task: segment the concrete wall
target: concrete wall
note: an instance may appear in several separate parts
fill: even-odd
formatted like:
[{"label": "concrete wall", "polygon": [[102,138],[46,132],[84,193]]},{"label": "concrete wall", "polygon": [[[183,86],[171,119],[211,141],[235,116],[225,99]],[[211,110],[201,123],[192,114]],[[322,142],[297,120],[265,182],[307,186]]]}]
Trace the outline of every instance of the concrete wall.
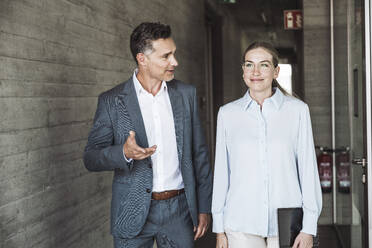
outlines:
[{"label": "concrete wall", "polygon": [[223,25],[223,43],[224,49],[223,53],[224,83],[224,102],[227,103],[237,99],[241,97],[246,93],[247,88],[242,78],[242,74],[241,61],[243,47],[242,46],[241,41],[243,34],[241,27],[231,18],[225,18]]},{"label": "concrete wall", "polygon": [[[204,1],[196,0],[173,1],[169,0],[104,0],[1,0],[0,5],[0,104],[2,112],[0,122],[0,247],[111,247],[112,241],[109,232],[109,211],[111,192],[111,172],[90,173],[84,168],[81,158],[96,106],[97,97],[99,93],[114,86],[130,77],[135,67],[129,51],[129,36],[134,27],[144,21],[161,21],[171,25],[177,46],[177,57],[180,65],[176,73],[177,78],[195,85],[200,96],[208,95],[205,83],[205,50]],[[329,0],[303,2],[304,24],[303,36],[304,46],[304,98],[310,107],[316,144],[331,146],[331,138]],[[231,15],[214,0],[207,0],[217,14],[223,17],[223,98],[225,103],[239,97],[247,90],[241,77],[240,58],[244,49],[257,33],[242,30]],[[321,224],[331,223],[331,195],[325,195]],[[205,124],[208,107],[205,103],[201,109],[201,118]],[[280,37],[277,46],[287,47],[289,41]]]},{"label": "concrete wall", "polygon": [[0,104],[2,112],[0,121],[0,247],[12,248],[27,247],[47,248],[54,247],[111,247],[112,241],[109,232],[109,212],[112,173],[88,173],[84,167],[81,158],[96,106],[97,94],[127,79],[132,73],[135,67],[129,49],[129,36],[134,27],[143,21],[159,21],[171,24],[178,49],[177,56],[180,64],[176,77],[197,86],[200,94],[204,94],[204,57],[202,56],[204,47],[203,1],[196,0],[166,1],[129,0],[124,1],[112,0],[1,0],[0,6]]},{"label": "concrete wall", "polygon": [[[331,120],[331,69],[330,36],[330,8],[328,0],[319,0],[315,1],[303,1],[303,15],[304,25],[303,30],[304,52],[304,100],[309,105],[312,123],[315,144],[325,146],[331,147],[332,143]],[[323,208],[319,223],[322,224],[332,224],[332,194],[323,194]]]},{"label": "concrete wall", "polygon": [[303,1],[304,26],[303,30],[304,40],[304,94],[305,100],[309,106],[311,114],[314,134],[315,144],[330,147],[332,142],[331,133],[331,86],[330,43],[330,33],[329,0],[319,0],[315,1]]}]

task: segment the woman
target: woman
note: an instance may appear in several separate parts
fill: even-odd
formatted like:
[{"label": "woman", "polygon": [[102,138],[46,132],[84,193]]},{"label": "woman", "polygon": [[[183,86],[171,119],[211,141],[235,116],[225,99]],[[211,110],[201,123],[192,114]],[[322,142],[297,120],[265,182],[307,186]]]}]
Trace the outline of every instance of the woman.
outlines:
[{"label": "woman", "polygon": [[296,239],[293,247],[305,248],[312,247],[312,237],[316,234],[317,222],[321,209],[322,199],[315,155],[309,110],[306,104],[285,92],[276,81],[279,73],[278,60],[278,53],[269,43],[261,42],[255,42],[246,49],[243,58],[243,78],[249,89],[242,98],[221,107],[218,114],[213,199],[212,203],[213,225],[213,230],[217,235],[217,248],[244,248],[279,247],[277,221],[277,208],[302,207],[304,213],[302,230]]}]

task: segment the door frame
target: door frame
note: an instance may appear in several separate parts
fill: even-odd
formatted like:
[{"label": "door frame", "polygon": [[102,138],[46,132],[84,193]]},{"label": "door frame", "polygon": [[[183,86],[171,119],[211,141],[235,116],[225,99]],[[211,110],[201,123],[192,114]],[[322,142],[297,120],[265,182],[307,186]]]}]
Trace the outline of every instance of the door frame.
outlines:
[{"label": "door frame", "polygon": [[365,89],[366,127],[366,133],[367,163],[367,201],[365,201],[368,207],[364,209],[368,209],[367,217],[368,219],[368,227],[366,228],[368,231],[368,241],[369,247],[372,247],[372,214],[368,214],[372,212],[372,183],[369,182],[370,177],[372,180],[372,163],[371,165],[372,157],[372,153],[371,122],[372,124],[371,115],[371,53],[371,15],[372,11],[371,0],[364,0],[365,34]]},{"label": "door frame", "polygon": [[206,2],[205,7],[206,35],[205,39],[206,51],[206,62],[205,66],[206,70],[206,78],[207,82],[206,86],[208,110],[208,121],[207,125],[208,129],[208,142],[210,146],[210,160],[212,163],[212,168],[214,171],[214,159],[215,137],[216,133],[215,131],[217,124],[217,114],[220,106],[224,105],[223,66],[223,55],[222,32],[223,18],[219,14],[215,8]]},{"label": "door frame", "polygon": [[[367,191],[368,196],[367,199],[368,208],[368,213],[372,213],[372,183],[369,183],[369,178],[372,178],[372,174],[371,163],[372,159],[371,142],[371,15],[371,0],[365,0],[365,4],[364,8],[365,14],[365,58],[366,72],[365,76],[366,82],[365,88],[366,86],[366,127],[367,135],[366,139],[367,147]],[[368,239],[369,247],[372,247],[372,214],[368,214]]]}]

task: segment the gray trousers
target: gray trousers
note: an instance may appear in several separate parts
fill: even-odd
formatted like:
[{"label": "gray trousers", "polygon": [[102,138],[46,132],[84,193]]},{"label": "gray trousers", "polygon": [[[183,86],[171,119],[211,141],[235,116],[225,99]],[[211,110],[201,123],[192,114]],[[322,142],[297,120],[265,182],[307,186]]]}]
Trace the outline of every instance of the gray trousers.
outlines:
[{"label": "gray trousers", "polygon": [[194,248],[194,243],[193,238],[194,234],[192,221],[190,216],[185,195],[184,193],[180,195],[167,200],[152,200],[151,205],[147,219],[143,229],[136,237],[129,239],[123,239],[114,237],[114,248],[152,248],[155,240],[158,248]]}]

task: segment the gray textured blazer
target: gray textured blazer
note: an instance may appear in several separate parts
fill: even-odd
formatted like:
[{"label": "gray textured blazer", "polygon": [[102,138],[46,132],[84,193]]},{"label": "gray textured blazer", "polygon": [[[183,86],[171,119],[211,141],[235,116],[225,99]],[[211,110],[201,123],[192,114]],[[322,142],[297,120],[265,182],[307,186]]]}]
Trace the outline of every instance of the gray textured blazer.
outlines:
[{"label": "gray textured blazer", "polygon": [[[123,156],[123,146],[131,130],[135,131],[137,144],[142,147],[148,147],[148,143],[141,113],[132,78],[127,81],[100,95],[98,99],[98,105],[95,116],[93,126],[90,132],[84,154],[84,164],[89,171],[101,171],[114,170],[112,190],[111,217],[111,232],[115,237],[128,238],[136,236],[142,229],[146,221],[150,206],[153,175],[151,159],[137,160],[127,163]],[[185,191],[190,213],[194,226],[198,224],[198,213],[210,213],[212,189],[212,178],[207,149],[198,114],[196,91],[195,87],[188,85],[176,80],[173,80],[167,83],[169,96],[172,107],[174,119],[179,162],[185,187]]]}]

